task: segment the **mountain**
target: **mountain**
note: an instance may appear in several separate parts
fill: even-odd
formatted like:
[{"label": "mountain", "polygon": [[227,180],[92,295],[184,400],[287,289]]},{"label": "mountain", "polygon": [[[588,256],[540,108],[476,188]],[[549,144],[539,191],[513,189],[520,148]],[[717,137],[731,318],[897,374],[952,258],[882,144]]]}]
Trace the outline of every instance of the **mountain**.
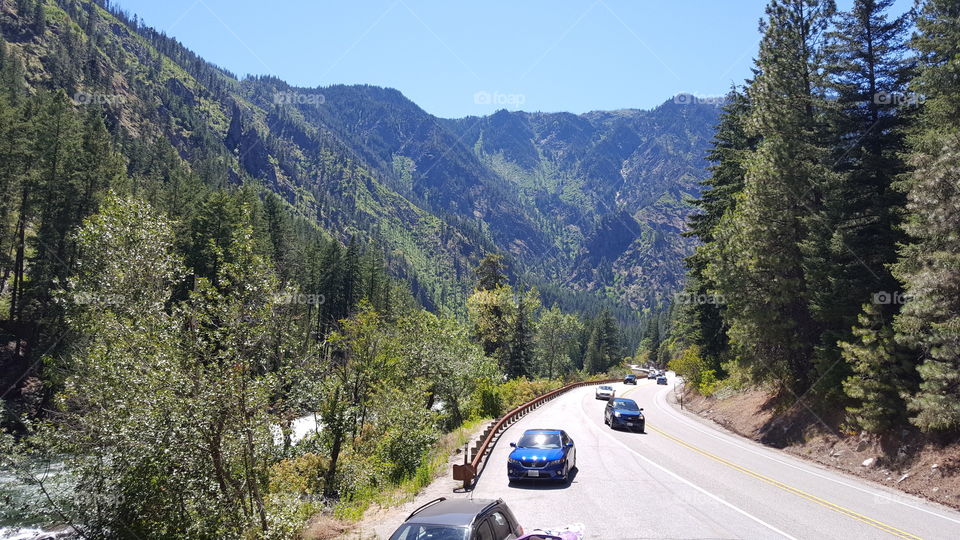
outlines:
[{"label": "mountain", "polygon": [[344,242],[355,236],[374,240],[385,247],[391,272],[410,281],[419,300],[430,308],[460,305],[472,282],[472,269],[484,251],[504,251],[514,276],[534,284],[552,284],[573,294],[578,291],[633,308],[648,306],[679,288],[683,273],[682,258],[691,251],[690,240],[680,236],[700,179],[706,175],[705,152],[719,114],[717,107],[667,102],[651,111],[627,110],[581,114],[500,111],[490,116],[444,119],[432,116],[394,89],[365,86],[292,87],[276,77],[239,77],[200,58],[174,39],[140,23],[135,17],[88,0],[0,0],[0,31],[9,53],[21,59],[29,87],[63,89],[78,106],[100,106],[113,136],[133,167],[150,167],[150,153],[161,146],[173,148],[176,159],[214,185],[256,184],[279,195],[297,215]]}]

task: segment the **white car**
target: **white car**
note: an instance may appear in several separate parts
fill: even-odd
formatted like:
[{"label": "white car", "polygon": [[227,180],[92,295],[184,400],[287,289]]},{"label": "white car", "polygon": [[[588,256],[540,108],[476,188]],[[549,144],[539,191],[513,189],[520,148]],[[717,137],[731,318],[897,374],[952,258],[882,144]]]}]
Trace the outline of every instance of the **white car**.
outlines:
[{"label": "white car", "polygon": [[598,399],[607,400],[611,399],[614,395],[615,391],[611,386],[604,385],[598,387],[595,392],[595,398]]}]

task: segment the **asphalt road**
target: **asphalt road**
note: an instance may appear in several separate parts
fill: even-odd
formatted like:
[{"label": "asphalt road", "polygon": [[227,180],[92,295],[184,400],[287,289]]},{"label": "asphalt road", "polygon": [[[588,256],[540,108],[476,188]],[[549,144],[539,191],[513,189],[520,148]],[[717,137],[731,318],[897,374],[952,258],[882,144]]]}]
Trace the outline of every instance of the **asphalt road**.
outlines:
[{"label": "asphalt road", "polygon": [[[504,498],[525,528],[582,523],[587,538],[614,539],[649,538],[839,538],[845,540],[883,538],[960,539],[960,512],[810,463],[719,430],[700,419],[676,410],[665,401],[675,382],[665,386],[643,379],[635,386],[614,385],[618,396],[633,398],[646,410],[647,434],[613,431],[602,423],[603,401],[594,400],[594,386],[570,391],[523,418],[503,434],[473,492],[475,498]],[[559,428],[568,431],[578,448],[578,469],[571,485],[525,484],[509,485],[505,473],[509,442],[517,440],[523,430],[531,428]]]}]

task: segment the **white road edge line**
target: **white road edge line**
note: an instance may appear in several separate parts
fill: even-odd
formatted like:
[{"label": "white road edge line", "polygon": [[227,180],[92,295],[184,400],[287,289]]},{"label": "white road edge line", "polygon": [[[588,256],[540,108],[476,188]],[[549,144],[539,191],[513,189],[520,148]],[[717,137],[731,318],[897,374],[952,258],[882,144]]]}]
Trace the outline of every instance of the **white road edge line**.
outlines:
[{"label": "white road edge line", "polygon": [[578,407],[586,425],[590,428],[603,435],[652,466],[705,495],[713,499],[757,523],[786,538],[792,540],[798,540],[797,538],[790,535],[770,524],[734,505],[720,497],[696,485],[690,481],[669,470],[633,449],[597,426],[589,419],[582,407]]},{"label": "white road edge line", "polygon": [[656,394],[654,400],[659,409],[667,411],[669,415],[680,420],[694,430],[741,449],[775,462],[849,488],[911,508],[945,520],[960,524],[960,519],[956,519],[905,501],[900,499],[910,496],[906,494],[900,496],[872,490],[848,483],[817,472],[807,466],[803,466],[781,460],[764,452],[733,440],[729,434],[712,432],[707,428],[677,412],[665,401],[665,396],[670,392],[669,388]]}]

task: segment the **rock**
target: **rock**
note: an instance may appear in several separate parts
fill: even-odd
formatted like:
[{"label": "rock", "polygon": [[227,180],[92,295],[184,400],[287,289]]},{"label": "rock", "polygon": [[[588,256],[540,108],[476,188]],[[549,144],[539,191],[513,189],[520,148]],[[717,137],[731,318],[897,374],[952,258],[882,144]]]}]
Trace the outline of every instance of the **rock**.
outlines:
[{"label": "rock", "polygon": [[876,458],[872,457],[867,459],[862,462],[862,466],[868,468],[873,467],[876,463]]},{"label": "rock", "polygon": [[938,492],[940,488],[938,487],[934,487],[931,491],[935,493]]},{"label": "rock", "polygon": [[866,440],[860,440],[857,445],[856,450],[858,452],[862,452],[866,450],[869,446],[869,442]]},{"label": "rock", "polygon": [[902,475],[896,482],[898,484],[902,482],[906,479],[910,477],[910,473],[906,473]]}]

